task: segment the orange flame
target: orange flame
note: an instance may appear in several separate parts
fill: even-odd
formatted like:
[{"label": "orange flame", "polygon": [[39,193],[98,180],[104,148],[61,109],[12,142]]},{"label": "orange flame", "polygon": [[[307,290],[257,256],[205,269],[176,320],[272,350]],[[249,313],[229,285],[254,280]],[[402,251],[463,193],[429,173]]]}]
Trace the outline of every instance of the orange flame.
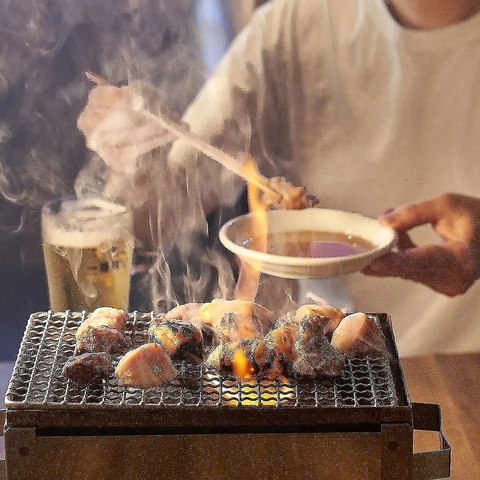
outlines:
[{"label": "orange flame", "polygon": [[[235,298],[237,299],[254,301],[257,294],[260,278],[260,272],[251,265],[241,262],[240,267],[239,279],[236,287]],[[255,237],[251,239],[250,246],[258,251],[265,252],[267,248],[267,222],[266,215],[260,214],[254,218],[254,224],[252,230],[255,234]],[[262,191],[250,182],[247,187],[249,212],[265,212],[267,209],[266,205],[261,201]],[[247,172],[251,172],[253,177],[258,174],[258,169],[253,157],[248,156],[241,167]]]},{"label": "orange flame", "polygon": [[243,380],[248,380],[252,379],[254,373],[254,369],[250,362],[241,349],[236,349],[233,355],[232,363],[232,367],[234,374]]}]

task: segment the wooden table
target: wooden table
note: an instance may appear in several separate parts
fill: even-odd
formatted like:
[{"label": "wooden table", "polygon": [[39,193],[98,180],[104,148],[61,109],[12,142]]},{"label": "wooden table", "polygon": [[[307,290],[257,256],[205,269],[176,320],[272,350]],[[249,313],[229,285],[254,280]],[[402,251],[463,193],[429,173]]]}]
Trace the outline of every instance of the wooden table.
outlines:
[{"label": "wooden table", "polygon": [[[401,359],[406,378],[411,400],[416,402],[437,403],[441,405],[443,421],[443,431],[452,447],[452,479],[459,480],[473,480],[480,479],[480,353],[474,354],[436,355],[420,357],[412,357]],[[415,451],[439,449],[438,435],[433,433],[419,432],[414,435]]]}]

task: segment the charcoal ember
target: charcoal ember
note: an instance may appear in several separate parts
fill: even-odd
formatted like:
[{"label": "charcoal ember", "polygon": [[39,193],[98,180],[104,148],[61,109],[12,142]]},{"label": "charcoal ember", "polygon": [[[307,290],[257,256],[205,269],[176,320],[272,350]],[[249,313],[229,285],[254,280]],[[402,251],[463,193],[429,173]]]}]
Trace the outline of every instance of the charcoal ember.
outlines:
[{"label": "charcoal ember", "polygon": [[255,376],[267,373],[269,368],[273,365],[274,356],[262,340],[256,339],[247,339],[230,342],[222,343],[211,352],[206,361],[207,368],[211,368],[223,375],[232,373],[243,379],[249,379]]},{"label": "charcoal ember", "polygon": [[324,328],[329,319],[325,317],[314,315],[310,315],[300,322],[298,337],[295,343],[295,349],[297,357],[293,365],[293,370],[299,375],[312,378],[335,377],[340,376],[345,365],[346,361],[346,357],[340,353],[334,348],[330,344],[324,332]]},{"label": "charcoal ember", "polygon": [[80,354],[88,352],[95,353],[103,352],[112,353],[119,351],[125,346],[125,337],[120,331],[115,328],[105,325],[101,325],[97,326],[89,326],[81,335],[77,337],[77,349]]},{"label": "charcoal ember", "polygon": [[89,352],[78,356],[70,357],[65,364],[62,372],[65,377],[77,383],[87,383],[104,378],[107,378],[113,369],[111,356],[105,352],[95,353]]},{"label": "charcoal ember", "polygon": [[148,331],[152,342],[158,343],[162,345],[168,355],[174,360],[178,360],[187,358],[197,361],[202,361],[203,345],[203,336],[201,330],[191,323],[184,323],[183,321],[167,320],[163,316],[154,319],[150,323]]},{"label": "charcoal ember", "polygon": [[353,357],[368,353],[372,353],[384,355],[388,355],[385,339],[381,326],[373,318],[362,312],[358,312],[344,317],[333,333],[331,341],[332,346],[339,352],[345,355]]}]

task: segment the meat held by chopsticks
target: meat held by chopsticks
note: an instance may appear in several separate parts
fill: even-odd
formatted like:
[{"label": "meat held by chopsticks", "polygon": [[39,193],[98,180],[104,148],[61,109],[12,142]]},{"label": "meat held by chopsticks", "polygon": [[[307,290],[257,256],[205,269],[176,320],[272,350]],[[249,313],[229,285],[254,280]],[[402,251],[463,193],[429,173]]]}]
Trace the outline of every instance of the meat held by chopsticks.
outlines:
[{"label": "meat held by chopsticks", "polygon": [[104,352],[99,353],[85,353],[85,354],[69,358],[65,364],[62,372],[64,376],[77,383],[83,383],[90,382],[104,378],[107,378],[110,372],[114,372],[110,355]]},{"label": "meat held by chopsticks", "polygon": [[174,379],[178,373],[174,367],[170,358],[162,346],[155,343],[148,343],[128,352],[121,358],[115,370],[115,374],[122,384],[129,386],[140,388],[148,388],[161,385]]},{"label": "meat held by chopsticks", "polygon": [[346,361],[345,356],[335,350],[329,342],[324,332],[325,325],[329,322],[329,318],[315,315],[311,315],[304,318],[300,323],[298,337],[295,343],[295,349],[297,357],[293,365],[293,370],[302,376],[314,378],[335,377],[340,376],[345,365]]},{"label": "meat held by chopsticks", "polygon": [[150,324],[148,332],[152,341],[161,344],[164,348],[166,352],[173,360],[185,358],[189,358],[198,361],[202,359],[203,341],[202,332],[193,324],[175,320],[166,320],[166,315],[154,318]]},{"label": "meat held by chopsticks", "polygon": [[260,202],[268,208],[277,209],[287,209],[298,210],[312,207],[319,203],[318,199],[313,195],[307,193],[305,187],[297,187],[289,182],[283,177],[274,177],[268,180],[268,185],[270,189],[262,193]]},{"label": "meat held by chopsticks", "polygon": [[385,339],[381,326],[373,318],[362,312],[351,314],[342,319],[332,336],[331,343],[334,348],[339,352],[348,356],[353,356],[366,353],[375,353],[384,355],[388,355]]}]

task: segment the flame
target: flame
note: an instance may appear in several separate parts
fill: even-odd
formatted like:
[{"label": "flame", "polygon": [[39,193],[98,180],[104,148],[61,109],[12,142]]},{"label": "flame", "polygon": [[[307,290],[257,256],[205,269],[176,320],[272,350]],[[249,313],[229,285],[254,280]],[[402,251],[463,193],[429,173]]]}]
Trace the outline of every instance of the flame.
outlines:
[{"label": "flame", "polygon": [[[238,299],[254,301],[257,294],[260,278],[260,272],[251,265],[241,261],[240,264],[240,270],[238,282],[236,287],[235,298]],[[254,224],[252,230],[256,233],[255,238],[251,238],[250,246],[258,251],[266,252],[267,248],[267,234],[268,232],[266,215],[260,214],[254,217]],[[248,183],[247,189],[249,210],[251,212],[265,212],[268,208],[261,200],[262,194],[261,190],[251,183]],[[252,176],[258,175],[258,169],[253,157],[248,156],[245,160],[242,166],[243,170]]]},{"label": "flame", "polygon": [[243,380],[248,380],[252,379],[254,373],[254,369],[250,362],[241,349],[236,349],[233,355],[232,363],[232,367],[234,374]]}]

